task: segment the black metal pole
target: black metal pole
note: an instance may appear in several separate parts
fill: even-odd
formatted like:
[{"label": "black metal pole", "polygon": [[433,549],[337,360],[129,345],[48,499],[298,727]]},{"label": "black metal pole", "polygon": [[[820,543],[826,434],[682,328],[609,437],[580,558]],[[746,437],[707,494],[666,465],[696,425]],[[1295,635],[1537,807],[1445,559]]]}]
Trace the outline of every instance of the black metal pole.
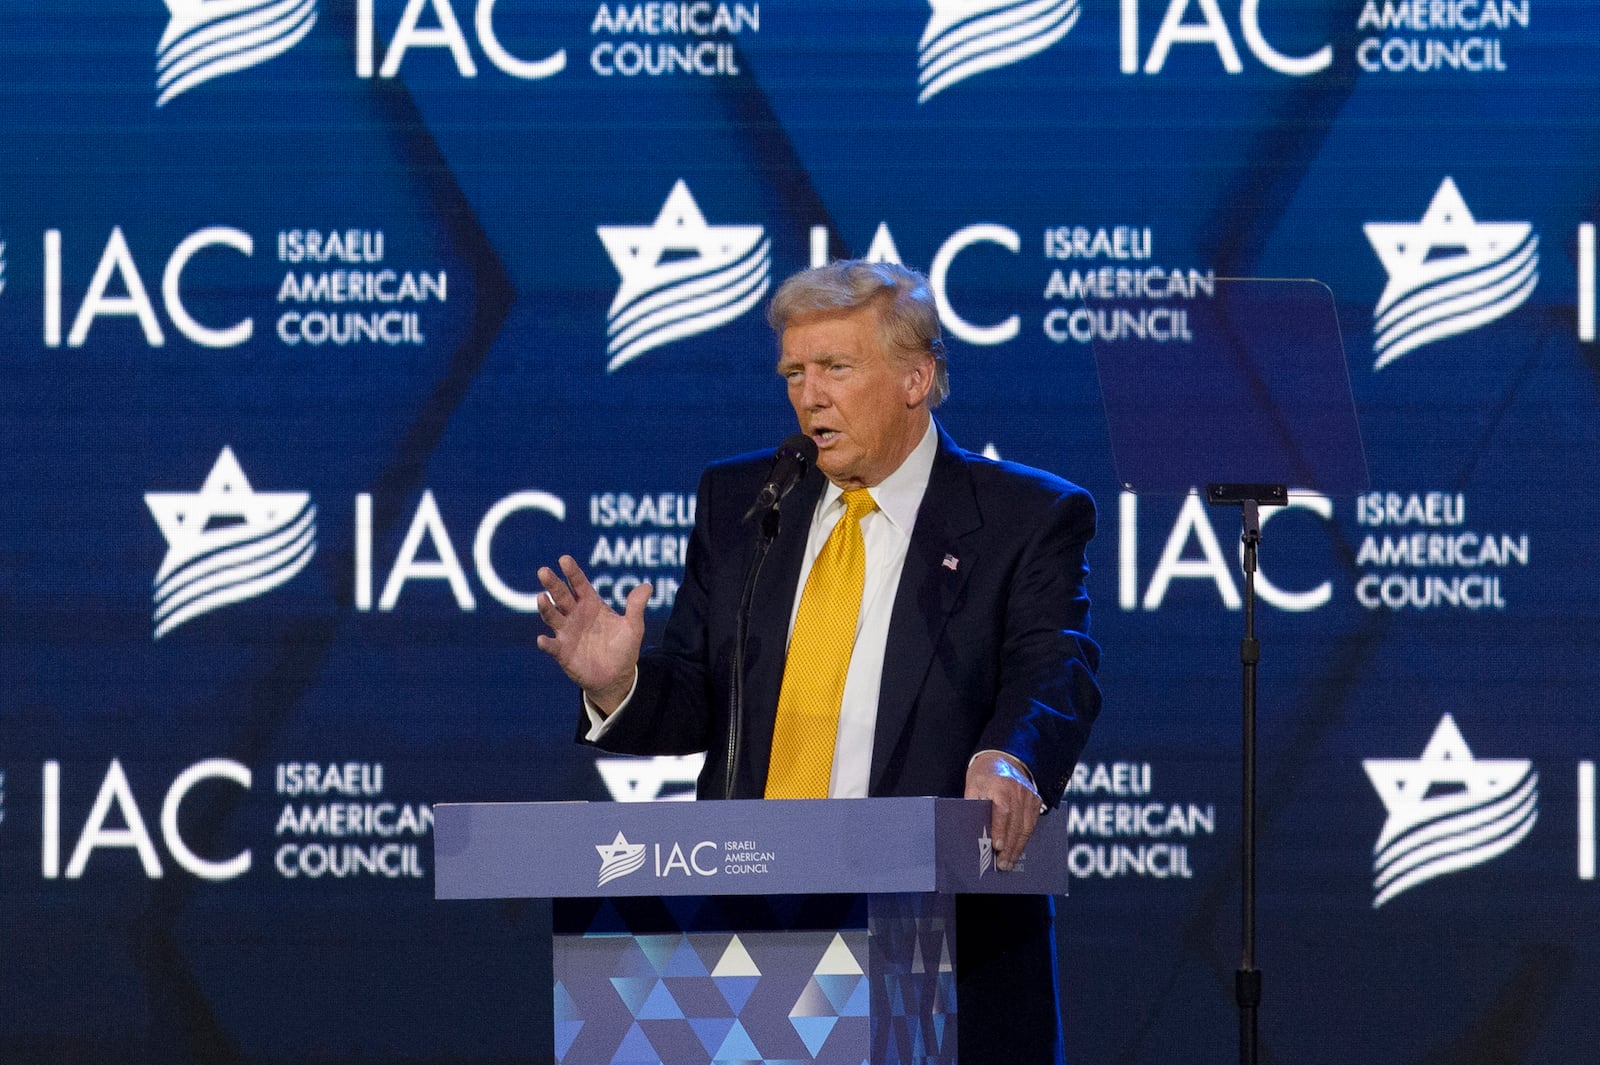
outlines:
[{"label": "black metal pole", "polygon": [[1242,722],[1241,929],[1242,949],[1240,966],[1236,974],[1236,997],[1240,1013],[1240,1065],[1256,1065],[1258,1053],[1258,1010],[1261,994],[1261,972],[1255,967],[1256,829],[1256,716],[1257,670],[1261,649],[1255,633],[1255,603],[1254,586],[1260,531],[1258,505],[1255,499],[1242,500],[1245,632],[1240,647],[1242,670]]},{"label": "black metal pole", "polygon": [[1255,632],[1255,579],[1258,547],[1261,539],[1259,507],[1287,505],[1287,485],[1277,484],[1211,484],[1207,486],[1207,501],[1214,505],[1240,505],[1242,514],[1245,631],[1239,648],[1242,671],[1241,872],[1241,961],[1235,977],[1236,1001],[1239,1009],[1240,1065],[1256,1065],[1258,1058],[1258,1014],[1263,978],[1255,963],[1256,933],[1256,726],[1257,669],[1261,648]]},{"label": "black metal pole", "polygon": [[748,622],[755,586],[765,558],[778,532],[780,515],[776,504],[761,515],[758,539],[746,569],[740,604],[735,621],[735,634],[729,680],[729,713],[723,798],[730,799],[734,796],[735,775],[742,745],[743,719],[743,681]]}]

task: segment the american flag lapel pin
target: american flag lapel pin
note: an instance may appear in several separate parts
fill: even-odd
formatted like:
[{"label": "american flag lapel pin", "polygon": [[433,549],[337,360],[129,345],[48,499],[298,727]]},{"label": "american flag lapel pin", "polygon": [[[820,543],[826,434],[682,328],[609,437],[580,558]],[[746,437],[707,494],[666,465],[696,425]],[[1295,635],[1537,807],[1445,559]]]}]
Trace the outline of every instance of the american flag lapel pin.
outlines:
[{"label": "american flag lapel pin", "polygon": [[953,572],[957,571],[959,560],[955,555],[946,553],[944,557],[942,563],[943,568],[947,569]]}]

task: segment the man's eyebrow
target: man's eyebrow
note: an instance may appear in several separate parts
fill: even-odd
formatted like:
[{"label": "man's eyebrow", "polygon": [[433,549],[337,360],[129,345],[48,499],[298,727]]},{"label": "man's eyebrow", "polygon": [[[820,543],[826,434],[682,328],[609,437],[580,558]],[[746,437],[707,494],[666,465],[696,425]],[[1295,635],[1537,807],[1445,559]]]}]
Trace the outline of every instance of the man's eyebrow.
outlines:
[{"label": "man's eyebrow", "polygon": [[825,368],[836,364],[847,359],[847,355],[843,353],[827,353],[817,355],[808,359],[799,357],[780,357],[774,369],[781,375],[787,370],[799,368],[808,364],[813,364]]}]

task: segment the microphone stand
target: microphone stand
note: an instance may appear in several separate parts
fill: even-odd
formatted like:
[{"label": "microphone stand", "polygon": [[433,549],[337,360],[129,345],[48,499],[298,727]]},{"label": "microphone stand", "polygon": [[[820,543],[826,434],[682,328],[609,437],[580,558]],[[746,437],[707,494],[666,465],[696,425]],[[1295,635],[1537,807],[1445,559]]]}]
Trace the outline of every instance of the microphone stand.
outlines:
[{"label": "microphone stand", "polygon": [[1255,578],[1260,532],[1259,505],[1287,505],[1287,486],[1281,485],[1208,484],[1207,499],[1212,505],[1238,505],[1242,511],[1245,634],[1241,641],[1242,691],[1241,962],[1235,976],[1235,991],[1239,1014],[1240,1036],[1239,1059],[1242,1065],[1256,1065],[1258,1057],[1258,1008],[1261,1000],[1262,974],[1255,966],[1256,836],[1256,722],[1257,668],[1260,657],[1260,644],[1255,634]]},{"label": "microphone stand", "polygon": [[748,624],[754,591],[761,568],[779,529],[779,508],[776,502],[760,515],[757,544],[747,564],[739,608],[735,620],[735,630],[729,686],[730,710],[723,798],[730,799],[734,797],[735,772],[742,744],[744,687],[744,666]]}]

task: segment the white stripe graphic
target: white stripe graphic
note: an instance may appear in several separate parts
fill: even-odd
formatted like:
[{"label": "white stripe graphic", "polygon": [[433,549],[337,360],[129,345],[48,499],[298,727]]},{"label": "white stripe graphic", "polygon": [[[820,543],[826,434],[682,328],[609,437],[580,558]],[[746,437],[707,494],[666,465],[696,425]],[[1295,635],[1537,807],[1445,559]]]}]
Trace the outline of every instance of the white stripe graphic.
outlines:
[{"label": "white stripe graphic", "polygon": [[1596,877],[1596,762],[1585,760],[1578,765],[1578,874],[1581,879],[1593,881]]},{"label": "white stripe graphic", "polygon": [[609,882],[637,871],[644,865],[646,858],[646,847],[641,843],[629,852],[604,861],[600,869],[597,886],[602,886]]},{"label": "white stripe graphic", "polygon": [[172,19],[158,47],[157,68],[158,107],[189,89],[214,78],[258,65],[294,47],[310,30],[317,19],[315,0],[190,0],[169,0]]},{"label": "white stripe graphic", "polygon": [[1375,910],[1404,891],[1439,876],[1481,864],[1510,850],[1526,836],[1537,820],[1538,775],[1530,770],[1511,794],[1426,823],[1404,833],[1376,851],[1374,866]]},{"label": "white stripe graphic", "polygon": [[932,0],[933,14],[919,44],[919,103],[923,103],[944,89],[978,73],[1014,63],[1050,48],[1073,28],[1080,14],[1078,0]]},{"label": "white stripe graphic", "polygon": [[309,504],[287,522],[252,540],[198,557],[181,566],[158,583],[154,596],[156,607],[153,619],[157,624],[154,635],[157,639],[185,622],[217,608],[258,596],[290,580],[304,568],[315,552],[315,506]]},{"label": "white stripe graphic", "polygon": [[1379,369],[1405,354],[1428,343],[1470,331],[1504,316],[1524,303],[1539,281],[1536,259],[1504,283],[1482,293],[1478,299],[1467,299],[1417,316],[1405,323],[1406,328],[1391,330],[1376,347],[1379,355],[1373,369]]},{"label": "white stripe graphic", "polygon": [[301,538],[308,531],[314,534],[315,507],[308,505],[292,520],[264,535],[259,534],[241,543],[194,557],[171,574],[158,579],[155,600],[158,605],[198,579],[221,570],[232,570],[264,555],[278,550],[291,541]]},{"label": "white stripe graphic", "polygon": [[614,371],[645,352],[678,339],[711,330],[737,318],[759,303],[768,289],[770,278],[770,239],[764,239],[741,260],[727,268],[698,275],[639,296],[630,303],[613,309],[609,323],[608,372]]}]

